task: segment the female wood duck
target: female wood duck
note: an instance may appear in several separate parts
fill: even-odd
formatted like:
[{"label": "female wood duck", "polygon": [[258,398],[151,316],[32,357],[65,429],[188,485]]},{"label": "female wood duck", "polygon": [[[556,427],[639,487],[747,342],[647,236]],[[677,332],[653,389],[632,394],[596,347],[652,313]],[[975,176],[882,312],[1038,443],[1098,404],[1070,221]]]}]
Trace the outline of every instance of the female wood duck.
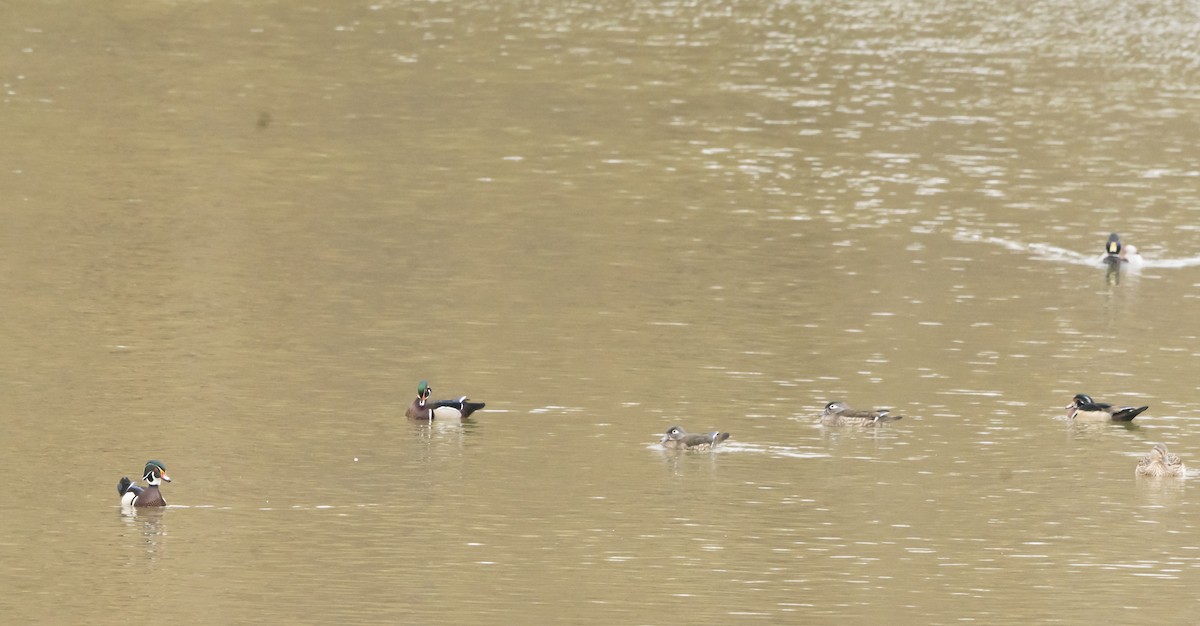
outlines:
[{"label": "female wood duck", "polygon": [[702,450],[710,450],[730,437],[730,433],[714,431],[709,433],[699,434],[688,433],[681,426],[672,426],[665,433],[660,442],[663,447],[669,449]]},{"label": "female wood duck", "polygon": [[876,426],[884,422],[901,420],[903,416],[890,415],[888,409],[874,410],[852,410],[844,402],[836,401],[827,404],[821,416],[821,424],[827,426],[841,426],[845,425],[868,426]]},{"label": "female wood duck", "polygon": [[1168,477],[1181,478],[1185,477],[1186,469],[1183,463],[1176,455],[1169,453],[1164,444],[1155,444],[1149,455],[1140,460],[1135,470],[1135,475],[1153,477]]},{"label": "female wood duck", "polygon": [[165,466],[160,460],[149,460],[144,469],[143,480],[147,482],[147,487],[143,488],[134,484],[128,477],[122,477],[118,485],[118,491],[121,496],[121,506],[146,507],[158,507],[167,506],[159,487],[161,481],[171,482],[171,479],[167,476]]},{"label": "female wood duck", "polygon": [[1072,403],[1066,406],[1068,418],[1076,420],[1095,421],[1112,421],[1123,422],[1130,421],[1149,408],[1148,406],[1134,407],[1114,407],[1109,404],[1096,402],[1087,394],[1076,394],[1073,399]]},{"label": "female wood duck", "polygon": [[1111,233],[1105,246],[1105,251],[1101,258],[1102,262],[1109,265],[1119,265],[1123,264],[1140,265],[1143,261],[1135,246],[1122,244],[1117,233]]},{"label": "female wood duck", "polygon": [[420,381],[418,388],[418,396],[406,410],[406,415],[409,419],[429,421],[436,418],[445,419],[466,419],[475,411],[484,408],[485,403],[467,402],[467,396],[463,396],[455,400],[429,401],[432,390],[426,381]]}]

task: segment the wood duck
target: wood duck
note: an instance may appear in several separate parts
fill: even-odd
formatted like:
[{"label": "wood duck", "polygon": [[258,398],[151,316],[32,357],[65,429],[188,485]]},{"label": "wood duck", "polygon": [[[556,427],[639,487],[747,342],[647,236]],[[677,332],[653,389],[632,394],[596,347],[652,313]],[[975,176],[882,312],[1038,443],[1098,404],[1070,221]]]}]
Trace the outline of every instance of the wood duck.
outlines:
[{"label": "wood duck", "polygon": [[121,496],[121,506],[146,507],[158,507],[167,506],[159,487],[161,481],[171,482],[171,479],[167,476],[165,466],[160,460],[149,460],[144,469],[143,480],[149,485],[144,488],[135,484],[127,477],[122,477],[118,485],[118,491]]},{"label": "wood duck", "polygon": [[868,426],[876,426],[885,422],[901,420],[903,416],[890,415],[888,409],[872,410],[852,410],[844,402],[836,401],[827,404],[821,415],[821,423],[826,426],[841,426],[845,425]]},{"label": "wood duck", "polygon": [[1072,403],[1066,406],[1068,418],[1076,420],[1097,421],[1112,421],[1123,422],[1130,421],[1149,408],[1148,406],[1134,407],[1114,407],[1109,404],[1096,402],[1087,394],[1076,394],[1073,399]]},{"label": "wood duck", "polygon": [[436,418],[445,419],[466,419],[475,411],[484,408],[485,403],[467,402],[468,396],[463,396],[455,400],[428,401],[432,391],[426,381],[420,381],[418,388],[418,396],[406,410],[406,415],[409,419],[429,421]]},{"label": "wood duck", "polygon": [[1105,251],[1101,258],[1102,262],[1111,265],[1119,265],[1123,264],[1140,265],[1143,261],[1135,246],[1122,244],[1117,233],[1111,233],[1105,246]]},{"label": "wood duck", "polygon": [[1185,477],[1186,469],[1183,463],[1176,455],[1169,453],[1164,444],[1155,444],[1149,455],[1140,460],[1135,470],[1135,475],[1153,477],[1170,477],[1181,478]]},{"label": "wood duck", "polygon": [[672,426],[665,433],[660,442],[663,447],[669,449],[702,450],[710,450],[730,437],[730,433],[716,431],[700,434],[687,433],[681,426]]}]

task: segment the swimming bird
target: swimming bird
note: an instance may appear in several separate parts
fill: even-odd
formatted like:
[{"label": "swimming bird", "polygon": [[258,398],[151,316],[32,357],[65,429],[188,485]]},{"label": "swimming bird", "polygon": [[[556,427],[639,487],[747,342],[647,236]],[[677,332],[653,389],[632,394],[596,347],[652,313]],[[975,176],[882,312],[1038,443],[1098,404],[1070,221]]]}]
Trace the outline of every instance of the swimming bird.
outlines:
[{"label": "swimming bird", "polygon": [[1130,245],[1122,244],[1118,233],[1111,233],[1105,245],[1105,251],[1100,260],[1105,264],[1114,265],[1128,264],[1133,265],[1139,265],[1144,261],[1134,245]]},{"label": "swimming bird", "polygon": [[844,402],[835,401],[827,404],[820,417],[821,423],[826,426],[841,426],[846,425],[869,426],[875,426],[881,423],[900,420],[903,416],[890,415],[890,410],[885,409],[875,410],[852,410]]},{"label": "swimming bird", "polygon": [[1066,406],[1068,418],[1076,420],[1095,421],[1113,421],[1122,422],[1131,421],[1149,408],[1148,406],[1134,407],[1114,407],[1110,404],[1095,402],[1088,394],[1076,394],[1073,399],[1072,403]]},{"label": "swimming bird", "polygon": [[672,426],[665,433],[659,443],[665,448],[672,449],[701,450],[710,450],[730,437],[730,433],[716,431],[700,434],[687,433],[681,426]]},{"label": "swimming bird", "polygon": [[118,485],[118,492],[121,496],[121,506],[146,507],[158,507],[167,506],[159,487],[161,481],[171,482],[171,479],[167,476],[165,466],[160,460],[149,460],[144,469],[143,480],[147,482],[148,486],[144,488],[135,484],[127,477],[122,477]]},{"label": "swimming bird", "polygon": [[1155,444],[1148,456],[1141,459],[1135,469],[1135,475],[1153,477],[1170,477],[1181,478],[1185,477],[1186,469],[1183,463],[1176,455],[1169,453],[1164,444]]},{"label": "swimming bird", "polygon": [[485,403],[479,402],[468,402],[468,396],[462,396],[455,400],[428,401],[432,391],[426,380],[419,383],[417,396],[407,409],[405,414],[409,419],[430,421],[436,418],[445,419],[466,419],[474,412],[485,407]]}]

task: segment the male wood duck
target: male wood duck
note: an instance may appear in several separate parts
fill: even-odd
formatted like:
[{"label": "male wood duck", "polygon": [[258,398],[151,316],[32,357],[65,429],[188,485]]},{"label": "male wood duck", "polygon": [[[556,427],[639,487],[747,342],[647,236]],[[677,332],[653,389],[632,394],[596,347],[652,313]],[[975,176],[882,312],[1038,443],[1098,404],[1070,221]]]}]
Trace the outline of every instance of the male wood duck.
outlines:
[{"label": "male wood duck", "polygon": [[1164,444],[1155,444],[1149,455],[1140,460],[1135,470],[1135,475],[1153,477],[1170,477],[1181,478],[1185,477],[1186,469],[1183,463],[1176,455],[1169,453]]},{"label": "male wood duck", "polygon": [[1101,258],[1102,262],[1111,265],[1119,265],[1123,264],[1140,265],[1143,261],[1135,246],[1122,244],[1117,233],[1111,233],[1105,246],[1105,251]]},{"label": "male wood duck", "polygon": [[669,449],[702,450],[710,450],[730,437],[730,433],[714,431],[709,433],[697,434],[688,433],[681,426],[672,426],[665,433],[660,442],[663,447]]},{"label": "male wood duck", "polygon": [[827,404],[821,416],[821,423],[826,426],[841,426],[845,425],[868,426],[876,426],[884,422],[901,420],[903,416],[890,415],[888,409],[874,410],[852,410],[844,402],[836,401]]},{"label": "male wood duck", "polygon": [[1148,406],[1134,407],[1114,407],[1110,404],[1095,402],[1088,394],[1076,394],[1073,399],[1072,403],[1066,406],[1068,418],[1076,420],[1089,421],[1112,421],[1123,422],[1130,421],[1149,408]]},{"label": "male wood duck", "polygon": [[420,381],[418,388],[418,396],[406,410],[406,415],[409,419],[429,421],[436,418],[443,419],[466,419],[474,412],[484,407],[485,403],[468,402],[467,395],[454,400],[429,401],[432,390],[426,381]]},{"label": "male wood duck", "polygon": [[158,507],[167,506],[159,487],[161,481],[171,482],[171,479],[167,476],[165,466],[160,460],[149,460],[144,469],[143,480],[147,482],[148,486],[144,488],[135,484],[127,477],[122,477],[118,485],[118,491],[121,496],[121,506],[148,507]]}]

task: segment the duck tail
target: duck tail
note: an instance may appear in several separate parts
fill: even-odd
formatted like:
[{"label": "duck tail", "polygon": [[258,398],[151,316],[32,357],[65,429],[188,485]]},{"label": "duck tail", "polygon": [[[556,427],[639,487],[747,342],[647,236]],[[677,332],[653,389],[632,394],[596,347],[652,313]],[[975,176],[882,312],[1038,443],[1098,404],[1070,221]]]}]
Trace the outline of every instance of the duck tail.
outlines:
[{"label": "duck tail", "polygon": [[486,404],[482,402],[466,402],[464,397],[464,400],[461,405],[461,409],[462,417],[465,418],[472,414],[472,413],[485,407]]},{"label": "duck tail", "polygon": [[119,482],[118,487],[118,493],[123,496],[129,489],[132,485],[132,481],[127,477],[122,477]]},{"label": "duck tail", "polygon": [[1140,407],[1129,407],[1123,408],[1113,414],[1113,421],[1131,421],[1143,412],[1148,410],[1149,406],[1144,406]]}]

